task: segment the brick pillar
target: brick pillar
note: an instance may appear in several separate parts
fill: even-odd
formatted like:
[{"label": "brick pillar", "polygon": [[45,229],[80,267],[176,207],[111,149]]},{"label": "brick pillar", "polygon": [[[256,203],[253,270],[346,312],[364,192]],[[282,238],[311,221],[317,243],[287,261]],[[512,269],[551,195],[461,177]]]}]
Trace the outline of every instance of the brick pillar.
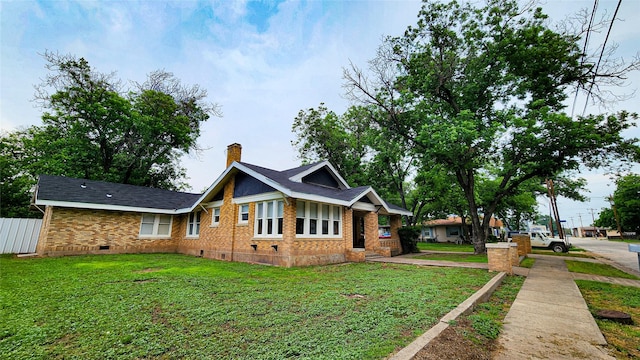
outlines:
[{"label": "brick pillar", "polygon": [[364,219],[365,223],[365,249],[369,251],[373,251],[380,247],[380,242],[378,228],[378,214],[374,212],[370,212],[366,214]]},{"label": "brick pillar", "polygon": [[509,250],[511,258],[511,265],[514,266],[518,266],[520,261],[519,262],[518,246],[520,246],[516,243],[508,243],[510,244],[510,248]]},{"label": "brick pillar", "polygon": [[399,241],[399,238],[398,229],[402,227],[402,219],[400,215],[392,215],[388,217],[390,218],[390,227],[391,239]]},{"label": "brick pillar", "polygon": [[353,228],[354,224],[353,219],[353,210],[343,206],[343,227],[342,231],[344,242],[344,249],[349,250],[353,249]]},{"label": "brick pillar", "polygon": [[512,243],[513,242],[518,244],[518,255],[521,256],[532,253],[531,244],[530,238],[529,235],[517,234],[519,235],[513,235],[512,239]]},{"label": "brick pillar", "polygon": [[278,250],[279,255],[282,257],[284,266],[289,267],[293,266],[293,260],[292,256],[294,244],[296,240],[296,231],[297,203],[296,199],[290,198],[285,198],[283,224],[283,234],[282,241]]},{"label": "brick pillar", "polygon": [[511,245],[505,242],[500,242],[498,243],[492,243],[486,244],[487,253],[488,259],[488,265],[489,271],[505,272],[511,275],[513,274],[511,259],[512,257],[510,253]]},{"label": "brick pillar", "polygon": [[239,162],[241,161],[241,157],[242,147],[239,143],[235,143],[230,145],[227,148],[227,160],[226,167],[229,167],[234,161]]}]

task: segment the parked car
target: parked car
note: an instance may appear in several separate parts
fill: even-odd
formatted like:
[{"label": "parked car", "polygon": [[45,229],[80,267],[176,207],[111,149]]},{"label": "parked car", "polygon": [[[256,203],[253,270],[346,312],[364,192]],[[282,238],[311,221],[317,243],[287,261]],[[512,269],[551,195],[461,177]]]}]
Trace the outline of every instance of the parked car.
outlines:
[{"label": "parked car", "polygon": [[546,234],[539,232],[528,232],[510,231],[507,235],[508,240],[506,241],[511,242],[513,234],[519,234],[528,235],[531,240],[531,246],[535,248],[540,248],[549,249],[559,253],[562,252],[568,252],[572,245],[571,244],[568,239],[552,238],[548,237]]}]

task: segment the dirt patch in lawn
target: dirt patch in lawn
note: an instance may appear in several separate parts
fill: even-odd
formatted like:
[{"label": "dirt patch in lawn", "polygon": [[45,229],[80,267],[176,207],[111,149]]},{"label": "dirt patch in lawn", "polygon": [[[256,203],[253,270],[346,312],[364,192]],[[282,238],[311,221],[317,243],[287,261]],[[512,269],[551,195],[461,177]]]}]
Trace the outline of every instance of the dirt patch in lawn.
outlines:
[{"label": "dirt patch in lawn", "polygon": [[474,331],[469,320],[465,318],[461,318],[442,332],[420,351],[416,355],[413,359],[418,360],[434,360],[447,359],[470,360],[490,360],[492,351],[497,348],[497,341],[474,337]]},{"label": "dirt patch in lawn", "polygon": [[163,269],[161,268],[146,268],[141,270],[135,271],[133,272],[135,273],[148,273],[160,271]]}]

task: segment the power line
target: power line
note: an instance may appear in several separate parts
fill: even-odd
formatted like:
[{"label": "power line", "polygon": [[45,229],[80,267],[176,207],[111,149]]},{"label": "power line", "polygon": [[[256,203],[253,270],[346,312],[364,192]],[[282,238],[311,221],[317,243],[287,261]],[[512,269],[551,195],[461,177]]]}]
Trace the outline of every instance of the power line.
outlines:
[{"label": "power line", "polygon": [[618,4],[617,5],[609,26],[605,39],[603,43],[601,51],[594,71],[593,78],[589,88],[585,102],[584,108],[583,109],[582,116],[584,116],[592,90],[598,71],[608,40],[612,27],[622,2],[622,0],[618,0]]},{"label": "power line", "polygon": [[[599,0],[594,0],[594,5],[591,14],[588,26],[586,32],[585,40],[582,53],[583,54],[580,65],[583,66],[588,47],[590,35],[592,30],[593,23],[597,9]],[[571,118],[573,118],[579,92],[581,86],[577,86],[575,94],[571,114]]]}]

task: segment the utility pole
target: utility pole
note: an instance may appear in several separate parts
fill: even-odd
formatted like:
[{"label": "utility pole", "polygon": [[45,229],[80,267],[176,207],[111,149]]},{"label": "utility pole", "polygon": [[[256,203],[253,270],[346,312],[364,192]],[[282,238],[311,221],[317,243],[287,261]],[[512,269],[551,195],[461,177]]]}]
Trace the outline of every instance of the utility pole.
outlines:
[{"label": "utility pole", "polygon": [[570,217],[569,219],[571,220],[571,236],[575,236],[576,232],[573,231],[576,230],[575,226],[574,217]]},{"label": "utility pole", "polygon": [[599,232],[598,229],[595,225],[594,212],[596,209],[590,208],[586,210],[589,210],[591,212],[592,220],[592,225],[595,229],[595,236],[597,240],[599,236]]},{"label": "utility pole", "polygon": [[564,239],[564,233],[560,219],[559,212],[558,212],[554,189],[553,182],[551,179],[547,179],[546,182],[549,195],[551,201],[551,205],[554,215],[558,229],[558,234],[560,239]]},{"label": "utility pole", "polygon": [[584,228],[582,220],[581,213],[578,213],[578,215],[580,222],[580,230],[581,228],[580,233],[581,237],[585,237],[583,236],[584,234]]}]

